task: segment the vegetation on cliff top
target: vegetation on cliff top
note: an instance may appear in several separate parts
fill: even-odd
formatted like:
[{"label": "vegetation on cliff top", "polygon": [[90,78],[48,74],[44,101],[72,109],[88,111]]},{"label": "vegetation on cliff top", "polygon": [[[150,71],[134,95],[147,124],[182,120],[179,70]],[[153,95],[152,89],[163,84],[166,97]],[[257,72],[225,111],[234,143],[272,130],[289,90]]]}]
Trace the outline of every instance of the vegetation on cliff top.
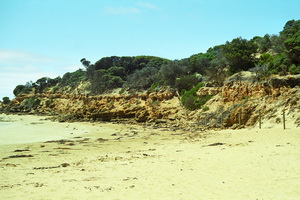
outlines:
[{"label": "vegetation on cliff top", "polygon": [[93,95],[101,94],[112,89],[122,87],[126,89],[145,90],[149,89],[153,90],[165,87],[175,88],[183,97],[182,101],[190,109],[194,109],[199,107],[201,100],[197,99],[193,93],[198,87],[203,80],[208,81],[213,85],[221,87],[225,78],[237,72],[249,70],[256,72],[259,78],[262,79],[274,74],[300,74],[300,20],[292,20],[287,22],[279,35],[266,35],[262,37],[257,36],[249,40],[239,37],[227,42],[224,44],[209,48],[206,53],[199,53],[180,60],[170,60],[158,57],[150,56],[125,56],[121,57],[117,56],[105,57],[93,64],[85,58],[80,60],[85,69],[80,69],[74,72],[68,72],[62,78],[58,77],[53,79],[45,77],[39,79],[35,82],[29,82],[24,85],[17,85],[13,92],[17,97],[19,94],[38,93],[49,91],[55,92],[65,87],[76,88],[81,82],[89,82],[89,93]]}]

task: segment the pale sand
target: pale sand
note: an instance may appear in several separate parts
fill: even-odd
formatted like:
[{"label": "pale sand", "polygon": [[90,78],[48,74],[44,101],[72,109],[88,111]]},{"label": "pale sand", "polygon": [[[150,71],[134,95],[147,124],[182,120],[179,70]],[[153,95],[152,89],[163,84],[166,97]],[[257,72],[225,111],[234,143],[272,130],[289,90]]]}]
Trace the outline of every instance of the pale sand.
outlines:
[{"label": "pale sand", "polygon": [[[50,143],[4,144],[0,145],[0,199],[76,199],[80,200],[86,199],[188,199],[300,199],[300,128],[292,128],[284,130],[279,126],[272,129],[252,129],[199,132],[190,133],[177,130],[172,132],[165,129],[155,129],[148,127],[129,125],[73,123],[57,123],[41,121],[45,124],[31,124],[31,126],[39,127],[41,133],[48,127],[59,138],[65,137],[71,141],[63,143],[58,141]],[[70,131],[78,130],[70,135]],[[23,117],[30,121],[30,117]],[[37,118],[33,117],[35,123]]]}]

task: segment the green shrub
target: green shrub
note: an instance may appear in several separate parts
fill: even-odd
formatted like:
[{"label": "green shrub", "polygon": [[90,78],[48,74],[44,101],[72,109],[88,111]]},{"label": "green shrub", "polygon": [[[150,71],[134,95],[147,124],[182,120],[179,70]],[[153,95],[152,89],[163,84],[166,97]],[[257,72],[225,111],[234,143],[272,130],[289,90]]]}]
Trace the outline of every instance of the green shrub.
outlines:
[{"label": "green shrub", "polygon": [[292,74],[300,74],[300,65],[298,66],[297,66],[294,64],[292,64],[289,68],[289,72]]},{"label": "green shrub", "polygon": [[185,91],[181,98],[182,103],[185,107],[186,108],[190,110],[195,110],[201,108],[208,100],[212,98],[211,94],[203,97],[200,97],[196,96],[196,92],[202,87],[204,86],[204,82],[203,84],[202,82],[198,84],[193,88],[188,91]]},{"label": "green shrub", "polygon": [[202,78],[201,77],[200,81],[196,74],[192,75],[187,75],[180,78],[177,78],[175,82],[175,87],[176,87],[178,91],[186,90],[190,90],[191,89],[200,82]]},{"label": "green shrub", "polygon": [[209,110],[209,107],[208,106],[204,106],[202,109],[204,112]]},{"label": "green shrub", "polygon": [[10,97],[3,97],[2,100],[3,100],[3,104],[9,104],[11,102],[9,98]]},{"label": "green shrub", "polygon": [[146,67],[140,70],[137,70],[133,73],[128,76],[127,79],[127,85],[129,88],[136,89],[147,89],[152,86],[153,83],[159,82],[160,78],[157,69],[153,67]]},{"label": "green shrub", "polygon": [[126,89],[124,88],[122,88],[119,92],[120,95],[125,93]]}]

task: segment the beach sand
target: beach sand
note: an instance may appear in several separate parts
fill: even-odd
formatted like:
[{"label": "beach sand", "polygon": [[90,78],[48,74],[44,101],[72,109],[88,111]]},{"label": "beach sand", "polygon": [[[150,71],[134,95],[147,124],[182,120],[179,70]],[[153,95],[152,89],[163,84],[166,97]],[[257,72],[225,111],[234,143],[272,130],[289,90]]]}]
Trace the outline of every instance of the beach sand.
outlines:
[{"label": "beach sand", "polygon": [[[212,131],[183,131],[179,129],[174,130],[157,128],[152,126],[127,125],[107,123],[60,123],[43,120],[43,117],[25,116],[9,116],[21,129],[22,123],[29,127],[18,130],[26,136],[26,131],[38,129],[40,133],[45,133],[44,137],[34,141],[27,139],[22,142],[9,140],[0,144],[0,199],[59,199],[63,200],[102,199],[188,199],[300,199],[300,129],[295,127],[284,130],[280,126],[269,129],[251,129]],[[0,131],[10,131],[2,126]]]}]

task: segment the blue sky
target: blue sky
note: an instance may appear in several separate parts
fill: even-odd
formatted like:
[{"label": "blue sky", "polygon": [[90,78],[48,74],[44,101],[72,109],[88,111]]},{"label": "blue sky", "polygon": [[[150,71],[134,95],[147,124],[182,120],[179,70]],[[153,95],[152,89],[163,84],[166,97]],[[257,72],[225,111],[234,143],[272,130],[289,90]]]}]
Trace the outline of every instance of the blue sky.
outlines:
[{"label": "blue sky", "polygon": [[30,80],[34,81],[45,76],[53,78],[81,68],[80,59],[84,57],[93,63],[103,57],[115,55],[120,56],[152,55],[172,59],[181,59],[200,52],[204,52],[210,47],[221,44],[240,36],[247,39],[267,34],[278,34],[289,19],[300,20],[300,0],[294,0],[0,0],[0,94],[0,98],[6,96],[13,97],[12,90],[19,84],[24,84]]}]

